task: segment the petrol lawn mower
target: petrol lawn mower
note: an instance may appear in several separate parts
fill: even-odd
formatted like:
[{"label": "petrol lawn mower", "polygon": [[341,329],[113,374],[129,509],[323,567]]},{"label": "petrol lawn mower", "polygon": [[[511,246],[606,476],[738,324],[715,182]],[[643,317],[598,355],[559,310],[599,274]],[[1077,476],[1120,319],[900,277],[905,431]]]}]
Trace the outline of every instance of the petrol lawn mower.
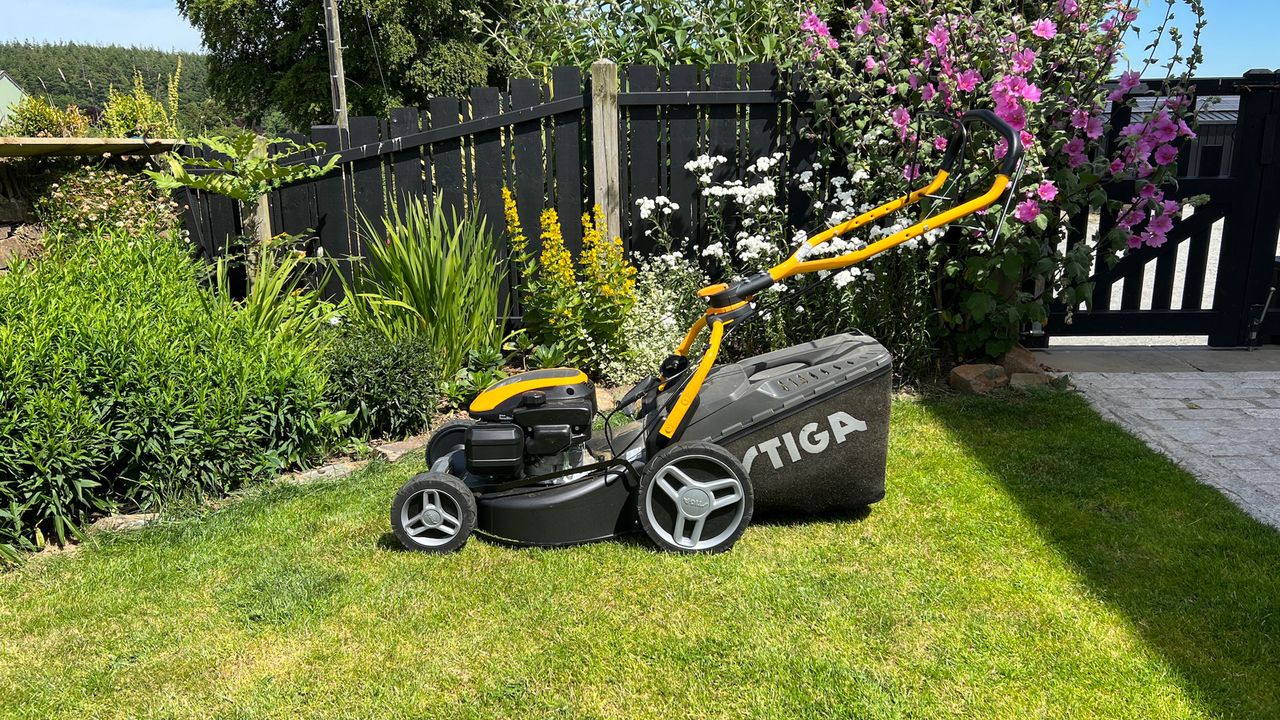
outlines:
[{"label": "petrol lawn mower", "polygon": [[[821,512],[862,508],[884,497],[891,381],[889,352],[867,335],[841,334],[721,365],[715,363],[726,335],[754,315],[756,294],[799,274],[843,269],[995,204],[1020,168],[1023,151],[1018,133],[991,111],[973,109],[956,122],[936,176],[926,185],[807,239],[789,258],[764,272],[699,290],[709,305],[655,375],[638,382],[617,404],[633,421],[614,430],[606,416],[602,433],[592,433],[597,411],[595,388],[582,371],[566,368],[536,370],[511,376],[483,390],[469,406],[470,419],[449,422],[431,436],[426,451],[429,470],[413,477],[395,494],[390,519],[397,539],[408,548],[437,554],[460,549],[473,531],[505,544],[558,547],[643,532],[661,549],[679,552],[718,552],[732,547],[757,511]],[[968,137],[966,124],[990,125],[1004,140],[1007,150],[989,189],[858,250],[839,255],[812,257],[816,247],[929,197],[937,200]],[[709,330],[707,348],[695,365],[688,356],[702,331]]]}]

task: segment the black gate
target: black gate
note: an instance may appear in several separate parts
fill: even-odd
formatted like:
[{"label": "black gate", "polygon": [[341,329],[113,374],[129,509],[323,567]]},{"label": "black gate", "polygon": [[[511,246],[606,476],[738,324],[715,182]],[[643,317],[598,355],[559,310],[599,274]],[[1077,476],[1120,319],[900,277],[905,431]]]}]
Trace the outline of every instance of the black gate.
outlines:
[{"label": "black gate", "polygon": [[[1208,202],[1176,222],[1164,247],[1129,250],[1111,268],[1099,257],[1095,262],[1093,298],[1088,308],[1056,307],[1044,332],[1053,336],[1146,335],[1206,335],[1210,346],[1227,347],[1247,345],[1251,322],[1260,317],[1270,289],[1276,284],[1280,231],[1280,77],[1280,73],[1252,71],[1242,78],[1195,81],[1195,90],[1201,122],[1198,139],[1183,149],[1176,198],[1208,195]],[[1116,218],[1109,212],[1075,218],[1067,243],[1077,243],[1092,235],[1103,238],[1114,226]],[[1274,302],[1261,327],[1260,336],[1280,334],[1280,308]],[[1118,183],[1107,188],[1112,199],[1124,200],[1133,196],[1133,183]],[[1223,127],[1214,108],[1237,107],[1233,127]],[[1127,107],[1114,108],[1117,128],[1127,123]],[[1048,337],[1031,338],[1043,344]]]}]

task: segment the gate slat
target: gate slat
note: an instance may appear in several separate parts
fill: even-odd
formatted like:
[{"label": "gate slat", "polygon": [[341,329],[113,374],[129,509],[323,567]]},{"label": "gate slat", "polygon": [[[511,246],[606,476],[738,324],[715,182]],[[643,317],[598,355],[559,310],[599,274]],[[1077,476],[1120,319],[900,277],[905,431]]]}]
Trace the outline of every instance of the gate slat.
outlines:
[{"label": "gate slat", "polygon": [[[1209,224],[1203,229],[1192,234],[1189,243],[1181,309],[1202,309],[1211,235],[1213,225]],[[1207,212],[1209,207],[1198,208],[1196,213]]]},{"label": "gate slat", "polygon": [[1171,308],[1177,257],[1176,248],[1176,243],[1169,241],[1169,249],[1157,254],[1152,293],[1152,310],[1167,310]]}]

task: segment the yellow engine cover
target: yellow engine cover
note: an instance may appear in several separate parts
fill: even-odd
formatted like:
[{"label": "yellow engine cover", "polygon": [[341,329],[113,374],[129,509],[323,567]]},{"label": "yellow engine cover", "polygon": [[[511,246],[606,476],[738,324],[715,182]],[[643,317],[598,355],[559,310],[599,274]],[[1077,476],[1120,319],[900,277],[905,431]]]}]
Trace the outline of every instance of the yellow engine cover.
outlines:
[{"label": "yellow engine cover", "polygon": [[468,409],[473,413],[480,413],[492,411],[510,399],[529,391],[585,383],[589,380],[583,371],[572,368],[550,368],[521,373],[504,379],[488,387],[473,400]]}]

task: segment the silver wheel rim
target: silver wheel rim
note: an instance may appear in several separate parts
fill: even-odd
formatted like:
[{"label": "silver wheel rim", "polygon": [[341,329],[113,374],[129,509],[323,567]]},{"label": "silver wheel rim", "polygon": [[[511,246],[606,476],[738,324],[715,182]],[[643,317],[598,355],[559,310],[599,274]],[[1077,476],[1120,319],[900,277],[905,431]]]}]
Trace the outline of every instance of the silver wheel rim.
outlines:
[{"label": "silver wheel rim", "polygon": [[[683,550],[702,550],[716,547],[732,536],[739,528],[746,510],[745,494],[741,482],[728,465],[715,457],[690,454],[674,459],[659,469],[646,491],[645,510],[650,525],[658,536],[670,544]],[[655,491],[663,493],[675,506],[674,518],[660,520],[655,512]],[[703,537],[707,519],[716,513],[730,514],[732,519],[722,530],[710,537]],[[697,463],[715,469],[712,479],[700,480],[692,477],[688,469]]]},{"label": "silver wheel rim", "polygon": [[458,500],[448,493],[437,489],[425,489],[413,494],[400,508],[400,523],[406,534],[414,543],[428,547],[438,547],[446,544],[455,539],[462,530],[462,507]]}]

